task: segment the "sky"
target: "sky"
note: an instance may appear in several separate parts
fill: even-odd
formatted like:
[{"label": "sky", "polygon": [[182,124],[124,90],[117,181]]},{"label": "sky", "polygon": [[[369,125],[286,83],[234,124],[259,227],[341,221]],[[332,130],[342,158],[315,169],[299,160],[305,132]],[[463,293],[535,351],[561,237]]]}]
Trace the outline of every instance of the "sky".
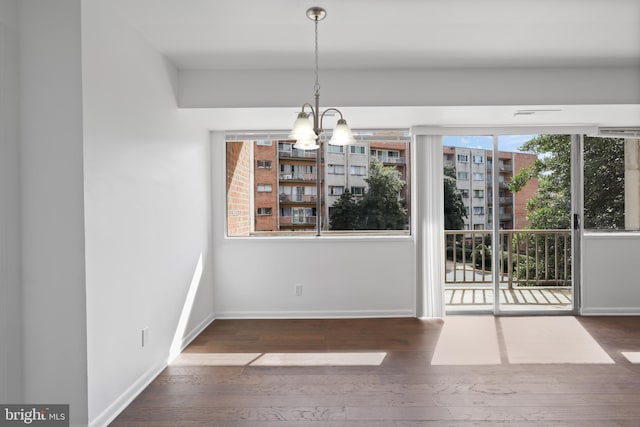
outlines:
[{"label": "sky", "polygon": [[[456,146],[470,148],[479,148],[491,150],[493,144],[491,136],[443,136],[443,145],[448,146]],[[538,135],[502,135],[498,137],[499,147],[499,151],[518,152],[521,145]]]}]

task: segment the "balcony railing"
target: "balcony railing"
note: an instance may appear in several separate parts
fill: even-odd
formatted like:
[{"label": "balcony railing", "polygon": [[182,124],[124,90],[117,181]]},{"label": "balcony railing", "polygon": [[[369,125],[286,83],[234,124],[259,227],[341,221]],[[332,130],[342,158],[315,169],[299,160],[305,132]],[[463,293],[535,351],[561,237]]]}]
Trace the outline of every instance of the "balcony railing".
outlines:
[{"label": "balcony railing", "polygon": [[280,158],[285,158],[308,159],[316,159],[317,154],[315,150],[301,150],[293,149],[289,151],[288,150],[280,151],[278,153]]},{"label": "balcony railing", "polygon": [[281,203],[313,203],[317,202],[317,195],[311,195],[289,194],[282,194],[278,197]]},{"label": "balcony railing", "polygon": [[375,156],[371,156],[372,159],[375,159],[383,163],[392,164],[406,164],[406,157],[393,157]]},{"label": "balcony railing", "polygon": [[[508,288],[537,286],[541,287],[562,287],[571,286],[571,230],[502,230],[498,233],[501,244],[501,256],[499,278],[501,283],[507,284]],[[456,286],[462,284],[493,284],[493,251],[491,245],[491,230],[477,231],[457,230],[459,231],[445,231],[446,269],[445,284]]]},{"label": "balcony railing", "polygon": [[281,173],[278,178],[282,181],[290,181],[288,180],[297,181],[315,181],[317,177],[315,173]]},{"label": "balcony railing", "polygon": [[280,216],[280,225],[316,225],[316,217],[314,216],[301,217],[299,216]]}]

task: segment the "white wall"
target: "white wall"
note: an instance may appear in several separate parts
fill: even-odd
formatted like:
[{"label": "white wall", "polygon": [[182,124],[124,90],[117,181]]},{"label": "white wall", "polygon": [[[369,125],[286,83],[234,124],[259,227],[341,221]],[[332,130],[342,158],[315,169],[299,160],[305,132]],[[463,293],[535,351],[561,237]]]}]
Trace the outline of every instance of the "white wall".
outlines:
[{"label": "white wall", "polygon": [[[178,348],[213,319],[213,300],[210,272],[211,267],[210,234],[210,206],[209,135],[204,127],[176,108],[172,84],[176,73],[146,42],[113,14],[107,1],[83,2],[84,146],[86,237],[89,420],[92,425],[102,425],[110,419],[165,366],[175,337]],[[149,342],[143,349],[141,345],[141,328],[149,328]],[[195,294],[192,305],[185,306],[192,283]]]},{"label": "white wall", "polygon": [[0,398],[0,402],[19,402],[23,400],[22,379],[22,334],[20,272],[20,205],[19,182],[19,126],[18,111],[19,107],[18,78],[18,8],[16,0],[0,0],[0,344]]},{"label": "white wall", "polygon": [[[411,316],[415,314],[415,241],[413,237],[369,238],[350,239],[335,237],[309,238],[225,238],[224,219],[225,193],[224,138],[219,131],[213,134],[212,157],[213,213],[214,257],[214,296],[216,317],[333,317],[356,316]],[[303,284],[303,296],[295,296],[295,284]]]},{"label": "white wall", "polygon": [[582,239],[583,251],[582,266],[582,314],[627,314],[640,315],[640,281],[638,277],[638,255],[640,251],[640,235],[636,233],[601,233],[597,234],[585,234]]},{"label": "white wall", "polygon": [[53,2],[21,0],[19,6],[20,175],[21,187],[22,288],[24,401],[32,403],[69,403],[71,407],[71,425],[86,424],[86,324],[84,266],[84,228],[82,150],[82,119],[80,29],[80,0],[64,0]]}]

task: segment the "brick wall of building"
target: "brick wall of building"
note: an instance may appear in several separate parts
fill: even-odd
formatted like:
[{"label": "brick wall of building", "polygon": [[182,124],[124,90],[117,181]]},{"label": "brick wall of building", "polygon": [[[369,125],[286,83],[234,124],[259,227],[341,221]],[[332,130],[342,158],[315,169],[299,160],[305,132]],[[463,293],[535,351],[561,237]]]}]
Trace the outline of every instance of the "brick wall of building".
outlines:
[{"label": "brick wall of building", "polygon": [[[537,177],[529,181],[520,191],[514,194],[515,223],[513,228],[520,229],[530,226],[530,222],[527,218],[527,201],[531,198],[537,195],[539,183]],[[521,153],[517,153],[514,157],[514,175],[518,173],[522,168],[530,166],[534,163],[537,158],[535,154]]]},{"label": "brick wall of building", "polygon": [[251,146],[252,142],[227,142],[226,159],[227,166],[226,173],[227,219],[227,231],[229,236],[249,236],[252,230],[251,221],[251,194],[252,192],[250,171],[251,167]]},{"label": "brick wall of building", "polygon": [[[268,141],[272,145],[262,145],[258,142],[254,142],[254,158],[255,224],[255,231],[274,231],[278,230],[278,180],[277,141]],[[258,186],[258,185],[271,185],[272,192],[258,192]],[[259,209],[271,209],[271,215],[259,214]],[[271,167],[265,167],[265,162],[270,162]]]}]

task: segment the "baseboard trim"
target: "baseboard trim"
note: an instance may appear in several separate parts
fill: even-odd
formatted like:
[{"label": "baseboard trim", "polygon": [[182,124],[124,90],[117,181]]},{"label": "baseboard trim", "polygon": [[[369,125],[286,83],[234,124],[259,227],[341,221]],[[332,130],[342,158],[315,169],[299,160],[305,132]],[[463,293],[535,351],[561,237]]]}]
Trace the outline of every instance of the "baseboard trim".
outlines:
[{"label": "baseboard trim", "polygon": [[588,316],[590,315],[594,316],[598,315],[603,316],[635,316],[640,315],[640,308],[634,307],[593,307],[589,308],[581,308],[581,315]]},{"label": "baseboard trim", "polygon": [[236,311],[216,312],[216,319],[321,319],[344,318],[379,318],[402,317],[416,317],[415,311],[400,309],[398,310],[366,310],[361,311],[357,310],[343,311]]},{"label": "baseboard trim", "polygon": [[[120,413],[126,409],[137,396],[168,366],[168,361],[169,355],[167,354],[162,360],[149,369],[128,387],[118,398],[95,418],[89,422],[89,427],[101,427],[108,426]],[[195,327],[192,331],[183,338],[182,343],[181,350],[183,350],[207,327],[217,318],[212,313]]]}]

